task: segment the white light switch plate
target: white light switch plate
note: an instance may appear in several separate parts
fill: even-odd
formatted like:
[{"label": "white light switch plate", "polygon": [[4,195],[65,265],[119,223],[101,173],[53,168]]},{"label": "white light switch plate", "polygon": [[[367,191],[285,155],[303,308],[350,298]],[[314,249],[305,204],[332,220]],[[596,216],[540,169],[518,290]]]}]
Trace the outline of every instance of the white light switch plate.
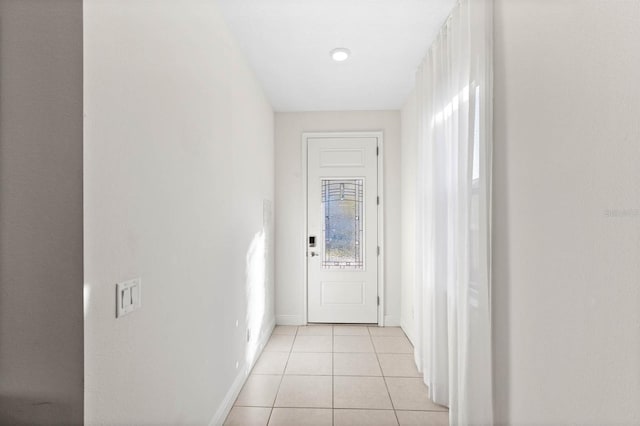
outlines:
[{"label": "white light switch plate", "polygon": [[141,279],[139,278],[134,279],[116,284],[116,317],[118,318],[140,308],[141,306]]}]

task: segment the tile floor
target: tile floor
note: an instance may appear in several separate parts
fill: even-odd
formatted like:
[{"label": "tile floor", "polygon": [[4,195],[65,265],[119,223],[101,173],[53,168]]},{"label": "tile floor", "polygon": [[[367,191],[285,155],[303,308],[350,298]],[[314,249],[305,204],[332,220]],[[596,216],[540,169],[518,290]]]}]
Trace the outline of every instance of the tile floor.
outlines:
[{"label": "tile floor", "polygon": [[431,426],[448,424],[447,408],[433,404],[427,397],[427,390],[414,364],[412,346],[400,328],[390,327],[331,325],[312,325],[303,327],[277,326],[235,403],[224,425],[301,425],[422,425]]}]

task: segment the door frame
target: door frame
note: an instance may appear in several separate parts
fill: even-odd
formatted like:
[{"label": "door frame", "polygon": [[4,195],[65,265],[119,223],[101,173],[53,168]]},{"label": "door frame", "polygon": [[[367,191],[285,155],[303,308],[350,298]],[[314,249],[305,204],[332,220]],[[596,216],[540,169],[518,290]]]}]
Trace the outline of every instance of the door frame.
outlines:
[{"label": "door frame", "polygon": [[379,301],[378,310],[378,326],[384,326],[385,299],[384,260],[385,249],[384,242],[384,205],[385,201],[384,194],[384,152],[383,131],[350,131],[346,132],[302,132],[301,145],[302,156],[301,160],[302,170],[304,213],[302,246],[303,274],[303,293],[304,297],[303,310],[304,323],[308,325],[308,266],[307,262],[308,250],[307,231],[308,223],[308,140],[312,138],[377,138],[378,153],[377,158],[377,185],[379,200],[377,207],[377,237],[380,250],[377,265],[377,286]]}]

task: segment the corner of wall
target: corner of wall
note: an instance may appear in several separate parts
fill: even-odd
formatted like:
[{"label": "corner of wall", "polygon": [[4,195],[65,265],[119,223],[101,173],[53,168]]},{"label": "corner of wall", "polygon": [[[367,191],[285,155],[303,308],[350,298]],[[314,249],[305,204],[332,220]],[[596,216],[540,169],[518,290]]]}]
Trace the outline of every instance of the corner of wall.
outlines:
[{"label": "corner of wall", "polygon": [[384,318],[384,325],[386,326],[393,327],[401,326],[400,319],[397,315],[385,315]]},{"label": "corner of wall", "polygon": [[414,327],[412,322],[409,322],[406,318],[402,318],[400,322],[400,326],[414,347],[416,346],[415,335]]}]

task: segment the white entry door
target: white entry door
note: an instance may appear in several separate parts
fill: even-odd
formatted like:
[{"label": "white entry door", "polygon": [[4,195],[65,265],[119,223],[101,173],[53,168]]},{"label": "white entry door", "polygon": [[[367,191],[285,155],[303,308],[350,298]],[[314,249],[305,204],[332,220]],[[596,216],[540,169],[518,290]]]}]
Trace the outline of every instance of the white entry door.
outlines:
[{"label": "white entry door", "polygon": [[378,194],[377,151],[378,141],[376,137],[308,137],[307,142],[307,171],[307,208],[308,322],[353,323],[378,323]]}]

